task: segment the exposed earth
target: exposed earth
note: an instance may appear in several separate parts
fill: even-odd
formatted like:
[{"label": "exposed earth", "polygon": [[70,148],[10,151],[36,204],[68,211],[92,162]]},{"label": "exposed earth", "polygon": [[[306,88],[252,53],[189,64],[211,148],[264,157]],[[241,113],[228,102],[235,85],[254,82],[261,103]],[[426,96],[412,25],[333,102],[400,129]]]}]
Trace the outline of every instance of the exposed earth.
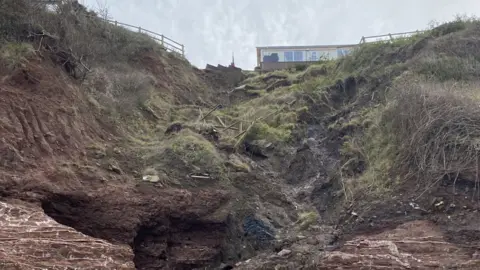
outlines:
[{"label": "exposed earth", "polygon": [[199,69],[145,36],[104,22],[75,2],[60,3],[49,11],[43,6],[25,1],[7,0],[0,9],[0,237],[0,269],[480,269],[478,141],[480,137],[480,114],[478,93],[480,22],[469,19],[461,19],[438,26],[418,35],[386,42],[365,44],[348,57],[267,73],[217,65]]}]

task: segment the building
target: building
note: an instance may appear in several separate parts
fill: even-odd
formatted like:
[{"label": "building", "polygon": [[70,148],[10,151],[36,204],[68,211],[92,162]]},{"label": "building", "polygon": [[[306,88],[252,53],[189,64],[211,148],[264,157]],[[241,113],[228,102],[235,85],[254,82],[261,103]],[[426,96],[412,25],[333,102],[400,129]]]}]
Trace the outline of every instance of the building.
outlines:
[{"label": "building", "polygon": [[349,54],[358,44],[352,44],[348,45],[330,45],[308,46],[279,46],[257,47],[257,65],[261,70],[266,71],[289,68],[301,64],[309,64],[324,59],[336,59],[339,57]]}]

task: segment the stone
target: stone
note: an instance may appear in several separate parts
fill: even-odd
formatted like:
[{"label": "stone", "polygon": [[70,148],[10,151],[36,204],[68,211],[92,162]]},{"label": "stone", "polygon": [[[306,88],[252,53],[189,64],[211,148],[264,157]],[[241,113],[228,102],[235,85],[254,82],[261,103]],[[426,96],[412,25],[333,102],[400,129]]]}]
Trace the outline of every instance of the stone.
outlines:
[{"label": "stone", "polygon": [[46,215],[40,207],[22,205],[0,202],[0,237],[3,243],[0,247],[0,269],[50,269],[54,270],[67,269],[117,269],[122,270],[135,269],[133,261],[134,256],[131,248],[126,245],[115,245],[108,242],[85,235],[71,228],[58,223]]},{"label": "stone", "polygon": [[155,183],[159,182],[160,179],[158,175],[146,175],[142,177],[142,180],[148,182]]},{"label": "stone", "polygon": [[114,164],[110,164],[109,166],[109,170],[118,174],[123,174],[122,170],[117,166],[119,165]]},{"label": "stone", "polygon": [[292,251],[288,249],[284,249],[277,253],[278,256],[286,256],[292,253]]}]

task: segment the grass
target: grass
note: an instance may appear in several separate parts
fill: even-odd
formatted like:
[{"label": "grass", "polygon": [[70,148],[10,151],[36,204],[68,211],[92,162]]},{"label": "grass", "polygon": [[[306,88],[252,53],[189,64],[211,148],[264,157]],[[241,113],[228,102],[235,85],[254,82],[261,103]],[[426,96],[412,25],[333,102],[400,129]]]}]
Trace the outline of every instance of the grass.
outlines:
[{"label": "grass", "polygon": [[413,69],[418,73],[424,75],[428,77],[432,77],[441,81],[458,80],[456,81],[464,80],[468,80],[477,78],[480,74],[480,62],[475,59],[474,57],[462,58],[450,56],[434,56],[430,57],[425,57],[419,60]]},{"label": "grass", "polygon": [[[229,123],[241,120],[244,124],[244,129],[251,125],[252,122],[255,122],[244,139],[248,141],[263,140],[279,145],[284,145],[289,143],[292,138],[292,133],[296,128],[299,123],[299,115],[308,111],[308,107],[303,96],[308,95],[314,99],[323,99],[327,86],[333,85],[341,75],[335,72],[335,64],[329,60],[329,62],[310,66],[301,72],[289,73],[285,70],[268,73],[249,78],[245,81],[251,83],[257,81],[263,82],[266,78],[271,78],[277,76],[284,78],[295,76],[296,83],[290,86],[278,88],[271,92],[266,92],[262,90],[255,90],[263,94],[249,100],[234,105],[226,109],[214,112],[213,116],[217,116]],[[239,133],[232,132],[229,136],[235,136]],[[319,74],[317,70],[323,70]]]},{"label": "grass", "polygon": [[346,199],[350,199],[357,195],[376,197],[388,196],[395,191],[398,185],[406,184],[418,186],[422,190],[430,188],[443,178],[456,179],[460,177],[475,182],[478,178],[477,174],[479,169],[477,165],[480,109],[477,104],[479,96],[477,80],[480,69],[478,63],[480,58],[472,41],[478,34],[479,23],[474,19],[458,18],[454,21],[440,26],[436,26],[422,34],[392,42],[367,44],[358,49],[351,55],[341,60],[339,67],[342,71],[360,74],[369,74],[370,78],[380,78],[391,85],[384,89],[376,88],[370,95],[382,92],[383,99],[376,100],[376,106],[372,106],[370,102],[356,104],[357,108],[350,113],[329,124],[329,131],[339,130],[347,133],[341,148],[342,165],[339,169]]},{"label": "grass", "polygon": [[174,158],[177,158],[183,161],[188,167],[197,168],[202,171],[213,173],[221,173],[224,171],[224,167],[221,156],[217,151],[214,145],[200,135],[188,130],[182,130],[178,135],[174,137],[167,149],[169,149]]},{"label": "grass", "polygon": [[[391,172],[395,162],[395,157],[399,146],[387,123],[382,118],[383,108],[375,108],[370,111],[361,123],[357,121],[354,125],[358,124],[366,130],[361,136],[356,134],[351,137],[347,137],[341,148],[341,152],[343,159],[341,170],[342,179],[347,198],[350,198],[359,193],[369,194],[373,196],[377,196],[381,194],[387,194],[390,189],[393,182]],[[351,177],[356,178],[354,181],[348,181]]]},{"label": "grass", "polygon": [[0,49],[0,62],[10,70],[13,70],[17,68],[23,67],[27,64],[29,59],[36,54],[35,50],[31,44],[19,42],[6,42]]},{"label": "grass", "polygon": [[[373,108],[364,116],[369,120],[363,123],[364,133],[348,138],[342,147],[342,155],[344,159],[342,170],[344,178],[345,190],[350,198],[355,193],[360,193],[381,197],[394,190],[396,185],[413,180],[420,188],[427,189],[445,177],[453,179],[460,176],[475,182],[477,178],[480,130],[480,115],[478,87],[475,83],[463,84],[457,82],[443,83],[417,78],[405,78],[396,83],[387,96],[387,102],[379,107]],[[363,163],[366,168],[357,175],[352,171]]]}]

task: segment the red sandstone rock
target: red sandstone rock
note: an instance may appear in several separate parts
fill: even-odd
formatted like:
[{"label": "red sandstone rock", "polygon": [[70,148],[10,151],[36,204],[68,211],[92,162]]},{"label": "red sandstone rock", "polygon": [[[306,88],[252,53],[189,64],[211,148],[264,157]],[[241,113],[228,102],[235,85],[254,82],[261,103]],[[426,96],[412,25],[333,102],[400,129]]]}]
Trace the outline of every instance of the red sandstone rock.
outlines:
[{"label": "red sandstone rock", "polygon": [[[368,235],[358,236],[347,242],[336,251],[322,251],[325,243],[314,246],[302,241],[292,244],[292,255],[287,258],[269,254],[262,254],[245,262],[239,263],[237,269],[297,269],[344,270],[350,269],[360,270],[364,269],[374,270],[387,269],[391,270],[410,269],[456,269],[469,270],[480,269],[480,259],[475,251],[476,247],[462,247],[447,241],[444,236],[436,225],[427,221],[413,221],[375,235]],[[315,237],[313,234],[308,237]]]},{"label": "red sandstone rock", "polygon": [[348,242],[338,251],[327,253],[325,258],[322,260],[320,269],[443,269],[480,269],[480,260],[473,258],[471,252],[466,249],[453,244],[446,241],[439,229],[432,223],[425,221],[414,221],[402,225],[393,230],[391,230],[372,236],[360,236]]},{"label": "red sandstone rock", "polygon": [[38,269],[80,269],[84,270],[115,269],[135,269],[133,261],[133,253],[130,247],[125,245],[114,245],[105,241],[90,237],[58,223],[49,217],[38,207],[0,202],[0,269],[23,269],[27,270]]}]

